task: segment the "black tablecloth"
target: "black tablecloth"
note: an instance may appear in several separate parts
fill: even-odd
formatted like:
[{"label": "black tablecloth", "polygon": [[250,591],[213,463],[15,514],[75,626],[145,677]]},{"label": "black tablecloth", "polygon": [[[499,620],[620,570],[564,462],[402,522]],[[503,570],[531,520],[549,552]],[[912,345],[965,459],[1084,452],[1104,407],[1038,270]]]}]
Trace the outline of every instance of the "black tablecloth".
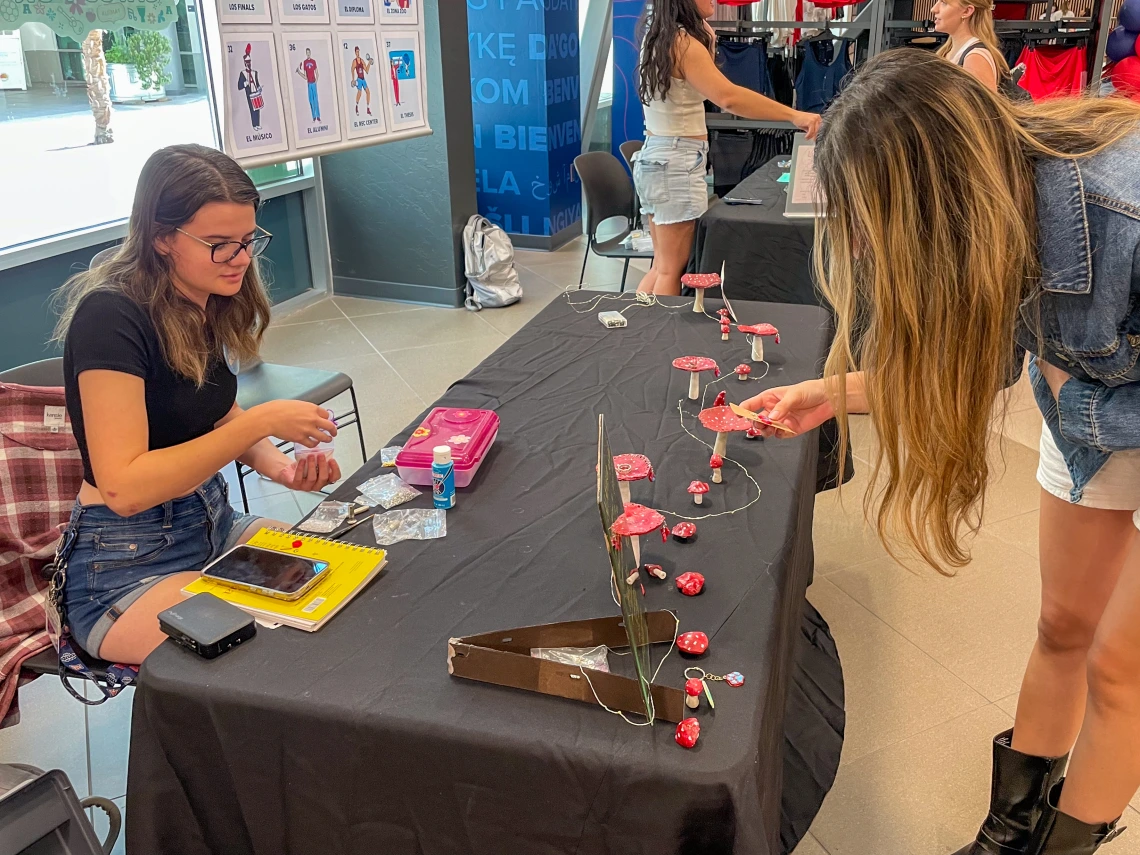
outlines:
[{"label": "black tablecloth", "polygon": [[723,200],[716,201],[698,222],[691,269],[696,272],[719,272],[724,262],[729,300],[740,299],[811,305],[818,305],[820,301],[813,284],[810,256],[813,244],[814,220],[790,219],[783,216],[786,197],[784,190],[787,185],[778,183],[779,176],[788,170],[777,165],[791,156],[782,156],[772,160],[742,181],[731,194],[762,200],[762,205],[729,205]]},{"label": "black tablecloth", "polygon": [[[615,614],[594,488],[597,413],[605,413],[614,452],[644,452],[655,462],[657,481],[633,484],[633,500],[684,513],[707,513],[745,505],[753,488],[733,465],[699,510],[685,493],[690,480],[708,477],[709,448],[685,434],[677,410],[683,398],[686,427],[711,444],[686,396],[689,375],[670,368],[676,355],[710,355],[728,370],[748,356],[743,335],[722,344],[716,323],[692,312],[632,306],[627,330],[605,330],[589,304],[572,309],[561,297],[444,396],[439,404],[496,409],[503,424],[498,439],[472,486],[461,491],[443,540],[392,545],[387,570],[317,634],[263,629],[251,643],[209,663],[168,643],[147,658],[135,697],[128,788],[128,847],[137,853],[309,853],[547,855],[551,853],[779,853],[801,836],[833,778],[842,737],[841,676],[826,625],[803,601],[812,567],[812,520],[818,452],[817,436],[755,443],[732,435],[728,455],[748,467],[763,489],[755,504],[733,515],[702,520],[692,545],[643,537],[643,560],[660,562],[670,574],[699,569],[709,580],[701,597],[684,599],[670,582],[646,581],[645,607],[675,609],[683,630],[703,629],[712,641],[701,666],[718,675],[737,669],[747,676],[743,687],[714,686],[716,711],[701,710],[701,741],[689,752],[675,745],[671,724],[635,728],[596,706],[448,677],[445,659],[448,638],[532,624]],[[772,369],[763,384],[728,377],[719,385],[737,402],[765,386],[816,377],[830,335],[826,313],[814,306],[743,306],[781,329],[782,343],[767,350]],[[672,654],[658,680],[680,687],[685,662]],[[381,469],[374,458],[337,495]],[[350,539],[371,542],[362,526]],[[411,506],[431,506],[426,493]],[[783,777],[801,790],[785,792]]]}]

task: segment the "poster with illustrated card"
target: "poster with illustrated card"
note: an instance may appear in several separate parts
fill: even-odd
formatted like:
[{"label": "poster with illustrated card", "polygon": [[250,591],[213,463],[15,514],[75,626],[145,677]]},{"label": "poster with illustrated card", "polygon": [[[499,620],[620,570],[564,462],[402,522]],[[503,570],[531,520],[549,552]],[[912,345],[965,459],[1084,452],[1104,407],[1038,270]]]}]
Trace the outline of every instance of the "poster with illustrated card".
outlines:
[{"label": "poster with illustrated card", "polygon": [[419,6],[422,0],[376,0],[381,24],[415,24],[419,22]]},{"label": "poster with illustrated card", "polygon": [[280,90],[276,51],[272,33],[226,33],[224,37],[224,98],[227,134],[232,155],[239,158],[285,151],[289,148],[285,130],[285,112]]},{"label": "poster with illustrated card", "polygon": [[312,24],[329,23],[329,17],[328,0],[277,0],[278,4],[279,19],[281,23],[290,24]]},{"label": "poster with illustrated card", "polygon": [[351,139],[383,135],[387,130],[386,113],[384,104],[385,92],[380,74],[387,69],[382,61],[375,34],[369,31],[361,32],[342,30],[337,33],[341,61],[340,98],[343,108],[345,137]]},{"label": "poster with illustrated card", "polygon": [[220,23],[241,25],[250,24],[267,24],[272,22],[270,7],[271,0],[219,0],[217,5]]},{"label": "poster with illustrated card", "polygon": [[339,64],[334,58],[331,35],[327,32],[300,32],[286,31],[281,34],[281,53],[289,95],[291,123],[295,145],[299,148],[339,141],[341,137],[340,114],[337,95],[340,84]]},{"label": "poster with illustrated card", "polygon": [[388,97],[392,128],[397,131],[426,125],[426,114],[423,95],[422,51],[418,32],[385,30],[381,35],[382,43],[382,58],[388,78]]},{"label": "poster with illustrated card", "polygon": [[335,4],[335,24],[356,24],[365,25],[374,23],[373,0],[332,0]]}]

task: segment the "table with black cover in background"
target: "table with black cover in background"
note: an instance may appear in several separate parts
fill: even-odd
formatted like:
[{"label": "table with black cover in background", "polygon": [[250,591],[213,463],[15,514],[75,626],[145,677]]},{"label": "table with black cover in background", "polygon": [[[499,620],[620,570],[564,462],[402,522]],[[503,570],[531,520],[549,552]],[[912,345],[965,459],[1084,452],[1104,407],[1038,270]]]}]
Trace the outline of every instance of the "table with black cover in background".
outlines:
[{"label": "table with black cover in background", "polygon": [[778,163],[790,161],[790,154],[773,159],[743,180],[730,194],[760,200],[760,204],[729,204],[723,199],[714,202],[698,222],[693,253],[689,268],[692,272],[719,272],[723,262],[730,301],[739,299],[820,306],[821,300],[815,289],[811,267],[811,254],[814,236],[814,220],[784,217],[787,184],[779,183],[778,177],[789,170]]},{"label": "table with black cover in background", "polygon": [[[711,648],[699,664],[711,673],[743,672],[743,687],[713,686],[716,710],[702,709],[700,743],[689,752],[674,743],[672,724],[634,727],[597,706],[449,677],[446,664],[448,638],[527,625],[616,614],[595,494],[597,414],[604,412],[614,453],[645,452],[656,467],[656,480],[632,484],[633,501],[695,516],[743,506],[756,494],[742,472],[729,464],[701,508],[685,491],[692,479],[708,480],[710,448],[687,435],[681,424],[711,445],[686,396],[689,375],[669,366],[677,355],[711,355],[727,373],[749,355],[743,335],[722,343],[717,324],[687,308],[630,307],[628,329],[606,330],[591,309],[559,298],[443,396],[438,405],[494,409],[502,420],[498,439],[471,487],[460,490],[444,539],[391,545],[386,570],[319,633],[262,629],[251,643],[208,662],[168,643],[148,657],[135,693],[128,784],[128,851],[159,855],[320,853],[324,855],[491,855],[727,853],[769,855],[790,851],[806,830],[835,776],[843,732],[842,675],[828,627],[804,599],[812,570],[812,516],[821,456],[817,433],[784,441],[729,438],[728,455],[748,468],[763,490],[748,509],[698,522],[698,536],[690,545],[644,537],[642,559],[664,565],[669,582],[644,577],[646,609],[675,609],[682,629],[708,632]],[[766,346],[771,370],[761,383],[728,377],[705,392],[709,403],[720,388],[737,402],[767,386],[816,377],[831,334],[828,314],[815,306],[738,304],[737,310],[779,326],[782,344]],[[708,579],[704,594],[685,599],[671,581],[684,570],[700,570]],[[336,492],[350,499],[354,485],[383,471],[377,454]],[[680,687],[687,662],[672,653],[657,680]],[[347,539],[371,544],[371,527],[360,526]],[[430,489],[408,506],[431,507]],[[628,669],[628,660],[611,653],[611,668]],[[596,295],[574,291],[575,303]]]}]

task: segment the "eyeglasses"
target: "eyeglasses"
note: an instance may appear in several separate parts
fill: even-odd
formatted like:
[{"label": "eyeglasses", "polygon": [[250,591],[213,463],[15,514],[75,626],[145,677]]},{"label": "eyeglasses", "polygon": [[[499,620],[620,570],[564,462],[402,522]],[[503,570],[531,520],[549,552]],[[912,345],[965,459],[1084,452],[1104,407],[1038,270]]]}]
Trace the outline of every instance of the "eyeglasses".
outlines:
[{"label": "eyeglasses", "polygon": [[234,260],[242,250],[246,250],[251,259],[263,254],[271,241],[272,234],[258,227],[262,233],[247,241],[229,241],[218,243],[212,243],[190,234],[179,228],[174,229],[178,232],[210,248],[211,252],[211,258],[214,263],[224,264]]}]

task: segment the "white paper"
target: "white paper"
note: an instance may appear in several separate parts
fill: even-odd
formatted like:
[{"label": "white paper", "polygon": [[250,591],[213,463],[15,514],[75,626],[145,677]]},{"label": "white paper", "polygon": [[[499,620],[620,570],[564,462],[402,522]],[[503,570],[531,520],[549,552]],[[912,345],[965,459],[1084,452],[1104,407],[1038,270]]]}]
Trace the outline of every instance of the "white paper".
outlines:
[{"label": "white paper", "polygon": [[398,130],[420,127],[427,123],[424,107],[422,53],[418,33],[414,31],[386,31],[382,33],[382,55],[383,71],[388,76],[386,88],[392,128]]},{"label": "white paper", "polygon": [[271,22],[270,0],[218,0],[217,6],[220,24],[267,24]]},{"label": "white paper", "polygon": [[292,129],[296,148],[302,148],[323,143],[336,142],[341,139],[340,114],[337,93],[339,78],[339,63],[333,59],[331,35],[326,32],[289,32],[281,34],[281,52],[285,66],[290,100]]},{"label": "white paper", "polygon": [[373,0],[335,0],[335,22],[339,24],[371,24],[375,23]]},{"label": "white paper", "polygon": [[808,144],[804,143],[799,150],[795,167],[795,174],[792,179],[792,193],[791,200],[793,204],[812,204],[817,201],[818,183],[817,175],[814,169],[814,143]]},{"label": "white paper", "polygon": [[343,30],[337,33],[341,65],[341,73],[338,82],[343,110],[345,134],[349,139],[383,135],[387,130],[385,102],[385,91],[380,74],[387,71],[373,32],[360,32]]},{"label": "white paper", "polygon": [[327,0],[279,0],[280,21],[284,23],[300,24],[329,23],[329,13]]}]

